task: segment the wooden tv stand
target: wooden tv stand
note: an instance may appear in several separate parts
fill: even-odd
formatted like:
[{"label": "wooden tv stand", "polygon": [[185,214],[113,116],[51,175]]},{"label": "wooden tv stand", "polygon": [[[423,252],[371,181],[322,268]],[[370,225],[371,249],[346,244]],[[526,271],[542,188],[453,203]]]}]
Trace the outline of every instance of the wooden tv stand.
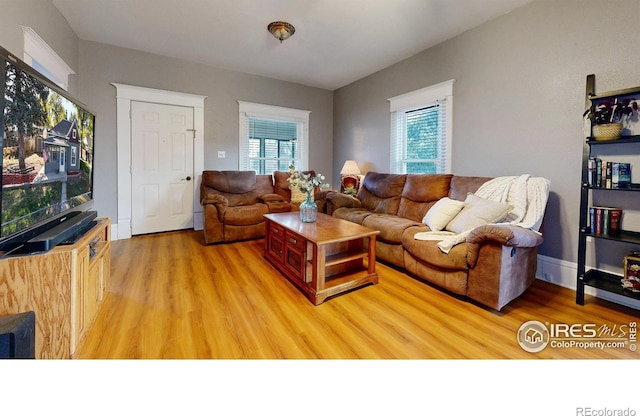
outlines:
[{"label": "wooden tv stand", "polygon": [[40,359],[65,359],[74,357],[76,349],[92,322],[108,290],[110,275],[110,241],[111,227],[109,218],[99,218],[96,225],[72,245],[60,245],[44,253],[4,258],[0,260],[0,316],[31,311],[35,312],[36,323],[35,358]]}]

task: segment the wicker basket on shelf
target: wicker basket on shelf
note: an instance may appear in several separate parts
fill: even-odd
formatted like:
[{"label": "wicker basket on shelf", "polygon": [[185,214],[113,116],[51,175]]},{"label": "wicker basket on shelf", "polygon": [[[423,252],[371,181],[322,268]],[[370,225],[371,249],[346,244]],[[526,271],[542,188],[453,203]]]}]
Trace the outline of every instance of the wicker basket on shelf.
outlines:
[{"label": "wicker basket on shelf", "polygon": [[593,133],[595,140],[601,141],[608,140],[614,140],[620,138],[623,128],[622,123],[610,123],[608,124],[597,124],[593,126]]}]

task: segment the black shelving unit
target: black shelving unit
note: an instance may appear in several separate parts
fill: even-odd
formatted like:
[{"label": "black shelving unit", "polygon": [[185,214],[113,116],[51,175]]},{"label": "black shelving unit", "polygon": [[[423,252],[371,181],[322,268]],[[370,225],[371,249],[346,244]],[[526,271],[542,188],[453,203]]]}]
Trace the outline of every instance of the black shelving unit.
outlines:
[{"label": "black shelving unit", "polygon": [[[599,146],[607,146],[640,143],[640,136],[626,136],[615,140],[605,141],[599,141],[592,137],[587,137],[583,146],[582,175],[579,225],[580,225],[578,251],[576,304],[584,305],[584,299],[585,285],[634,299],[640,299],[640,293],[633,292],[622,287],[621,276],[597,269],[586,270],[586,258],[587,238],[591,238],[623,243],[640,245],[640,232],[621,230],[615,234],[596,234],[589,228],[589,197],[592,192],[611,192],[614,198],[616,192],[640,192],[640,184],[634,184],[629,188],[602,188],[589,185],[588,174],[588,162],[594,150]],[[613,91],[602,94],[595,94],[595,75],[588,75],[586,86],[586,103],[587,107],[597,100],[640,94],[640,87]]]}]

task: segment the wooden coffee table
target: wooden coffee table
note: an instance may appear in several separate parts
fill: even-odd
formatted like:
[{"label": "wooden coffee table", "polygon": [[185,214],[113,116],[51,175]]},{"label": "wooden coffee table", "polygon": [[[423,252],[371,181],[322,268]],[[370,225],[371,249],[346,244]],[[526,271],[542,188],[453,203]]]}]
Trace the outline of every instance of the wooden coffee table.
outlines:
[{"label": "wooden coffee table", "polygon": [[379,231],[324,214],[318,213],[317,220],[312,223],[301,223],[298,211],[286,213],[265,214],[265,231],[264,256],[271,263],[293,283],[306,294],[313,304],[318,305],[328,297],[369,284],[378,284],[378,278],[375,268],[375,255],[376,237]]}]

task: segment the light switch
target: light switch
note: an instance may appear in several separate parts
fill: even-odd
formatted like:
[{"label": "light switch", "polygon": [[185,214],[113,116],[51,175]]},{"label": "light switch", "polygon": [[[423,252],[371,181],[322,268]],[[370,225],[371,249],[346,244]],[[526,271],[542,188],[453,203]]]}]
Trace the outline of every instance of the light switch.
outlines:
[{"label": "light switch", "polygon": [[218,158],[225,158],[226,156],[225,151],[218,151]]}]

